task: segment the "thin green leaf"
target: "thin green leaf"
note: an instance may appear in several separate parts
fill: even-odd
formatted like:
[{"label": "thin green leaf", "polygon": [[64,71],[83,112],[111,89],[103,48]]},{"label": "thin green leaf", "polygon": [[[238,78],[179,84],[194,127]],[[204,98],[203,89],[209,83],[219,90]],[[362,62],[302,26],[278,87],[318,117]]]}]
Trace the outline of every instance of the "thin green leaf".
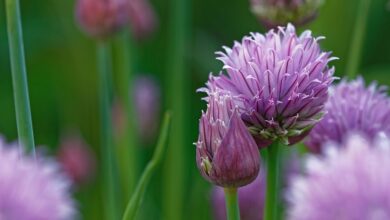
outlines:
[{"label": "thin green leaf", "polygon": [[137,185],[136,189],[129,202],[124,213],[123,220],[130,220],[134,219],[138,210],[140,206],[148,184],[151,177],[160,163],[161,163],[166,143],[165,145],[167,139],[170,121],[170,114],[167,112],[165,115],[163,125],[161,129],[159,139],[154,153],[152,158],[147,165]]}]

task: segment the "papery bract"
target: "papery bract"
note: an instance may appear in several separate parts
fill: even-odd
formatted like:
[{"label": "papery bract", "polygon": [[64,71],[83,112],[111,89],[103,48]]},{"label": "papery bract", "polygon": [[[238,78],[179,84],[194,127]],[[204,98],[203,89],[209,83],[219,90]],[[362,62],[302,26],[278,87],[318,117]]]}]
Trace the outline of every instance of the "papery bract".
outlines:
[{"label": "papery bract", "polygon": [[208,107],[206,113],[203,113],[200,121],[199,132],[200,132],[198,141],[196,144],[196,160],[199,169],[204,178],[213,183],[220,186],[234,188],[246,185],[253,181],[259,173],[260,158],[256,143],[238,114],[237,109],[233,101],[234,97],[220,92],[216,90],[208,98]]}]

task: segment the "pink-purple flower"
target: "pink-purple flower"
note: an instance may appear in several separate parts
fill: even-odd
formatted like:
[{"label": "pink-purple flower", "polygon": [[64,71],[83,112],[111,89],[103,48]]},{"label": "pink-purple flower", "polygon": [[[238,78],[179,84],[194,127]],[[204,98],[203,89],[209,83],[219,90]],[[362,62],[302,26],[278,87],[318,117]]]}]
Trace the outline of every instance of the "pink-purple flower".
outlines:
[{"label": "pink-purple flower", "polygon": [[101,38],[105,38],[124,27],[128,22],[129,18],[128,11],[129,4],[128,0],[78,0],[76,7],[76,18],[81,28],[89,35],[93,37]]},{"label": "pink-purple flower", "polygon": [[273,28],[279,25],[283,25],[289,22],[293,23],[296,25],[302,25],[308,23],[316,17],[318,9],[324,1],[322,0],[251,0],[251,7],[252,11],[257,17],[262,24],[269,28]]},{"label": "pink-purple flower", "polygon": [[296,178],[287,194],[287,199],[289,200],[288,219],[293,220],[318,220],[341,219],[365,220],[369,219],[382,220],[390,219],[390,141],[386,138],[382,138],[374,142],[366,140],[360,136],[354,135],[345,142],[343,147],[337,146],[331,146],[326,148],[326,155],[321,155],[311,156],[307,162],[307,170],[305,175]]},{"label": "pink-purple flower", "polygon": [[328,62],[336,58],[330,56],[330,52],[323,52],[318,43],[323,37],[313,38],[310,31],[306,31],[297,37],[294,26],[290,24],[286,27],[280,27],[277,31],[271,30],[264,35],[256,33],[244,37],[241,42],[235,42],[233,48],[225,47],[225,52],[218,52],[218,59],[223,62],[226,75],[222,71],[219,76],[211,76],[207,84],[208,89],[200,89],[208,94],[217,89],[221,90],[225,93],[235,97],[233,101],[235,106],[238,106],[238,112],[254,137],[255,137],[259,147],[266,147],[276,139],[282,139],[285,143],[292,144],[302,139],[321,118],[324,113],[324,106],[328,98],[328,88],[334,79],[333,74],[335,69],[328,66]]},{"label": "pink-purple flower", "polygon": [[59,167],[55,162],[39,157],[36,161],[31,157],[21,153],[18,146],[14,144],[8,145],[2,140],[0,140],[0,219],[9,220],[70,220],[75,218],[75,205],[71,197],[69,187],[69,182],[67,178],[59,172]]},{"label": "pink-purple flower", "polygon": [[136,115],[138,132],[143,141],[146,142],[153,140],[159,123],[160,109],[161,106],[160,99],[161,94],[159,86],[155,79],[149,76],[143,76],[137,78],[134,82],[133,92],[134,98],[134,103],[135,111]]},{"label": "pink-purple flower", "polygon": [[129,2],[129,9],[128,14],[129,12],[130,23],[132,30],[133,35],[138,39],[141,39],[148,36],[149,35],[155,30],[157,25],[157,21],[155,13],[152,6],[148,0],[128,0]]},{"label": "pink-purple flower", "polygon": [[83,184],[89,182],[95,174],[96,167],[96,163],[95,158],[93,154],[90,150],[88,146],[82,138],[79,135],[73,134],[64,137],[61,141],[57,158],[62,168],[65,172],[72,180],[76,184]]},{"label": "pink-purple flower", "polygon": [[334,142],[342,145],[345,138],[351,133],[359,133],[369,140],[372,140],[380,131],[390,135],[390,98],[386,95],[387,90],[386,87],[378,86],[375,82],[366,87],[363,78],[359,78],[349,82],[345,80],[331,89],[331,94],[328,102],[326,106],[327,113],[322,120],[312,130],[305,144],[314,152],[321,153],[323,144],[327,142]]},{"label": "pink-purple flower", "polygon": [[248,184],[254,180],[258,174],[260,165],[260,158],[256,144],[244,123],[238,114],[238,109],[233,100],[235,98],[216,89],[215,91],[209,93],[207,111],[203,113],[200,120],[198,141],[196,144],[196,159],[197,165],[203,177],[214,184],[224,187],[234,188],[243,186]]}]

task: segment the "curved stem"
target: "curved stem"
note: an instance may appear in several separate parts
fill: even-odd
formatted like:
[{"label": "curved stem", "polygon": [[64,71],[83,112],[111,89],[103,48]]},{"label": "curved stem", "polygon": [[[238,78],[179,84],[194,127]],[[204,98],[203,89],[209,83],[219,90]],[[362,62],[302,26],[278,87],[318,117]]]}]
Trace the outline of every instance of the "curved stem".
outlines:
[{"label": "curved stem", "polygon": [[19,140],[19,144],[35,156],[35,148],[31,115],[29,96],[25,60],[23,40],[22,29],[20,15],[20,7],[19,0],[6,0],[7,25],[11,64],[14,96],[17,126]]},{"label": "curved stem", "polygon": [[101,136],[101,149],[103,172],[106,187],[103,201],[104,201],[107,208],[107,215],[106,219],[110,219],[115,220],[119,219],[117,210],[118,206],[117,201],[116,188],[115,162],[113,152],[113,136],[111,114],[111,95],[112,90],[111,67],[111,56],[110,45],[108,41],[101,41],[98,45],[98,58],[100,85],[100,96]]},{"label": "curved stem", "polygon": [[122,219],[125,220],[130,220],[135,219],[138,210],[140,206],[148,184],[149,184],[151,178],[158,166],[162,161],[168,135],[169,131],[170,119],[170,113],[167,112],[165,115],[163,124],[162,125],[158,141],[152,159],[148,163],[144,171],[130,200],[129,201]]},{"label": "curved stem", "polygon": [[348,62],[346,68],[347,77],[352,78],[356,75],[359,70],[359,64],[360,62],[363,45],[364,38],[366,29],[370,5],[370,0],[360,0],[359,9],[358,7],[357,17],[355,21],[354,28],[352,36],[352,38],[349,50]]},{"label": "curved stem", "polygon": [[238,197],[237,188],[224,188],[226,205],[226,209],[227,219],[230,220],[239,220],[240,218],[240,214],[238,202]]},{"label": "curved stem", "polygon": [[264,214],[264,220],[275,220],[277,216],[278,193],[279,171],[279,145],[278,141],[274,141],[274,143],[268,147],[267,152],[268,150],[268,156],[266,161],[267,165],[267,173],[266,192],[266,196]]}]

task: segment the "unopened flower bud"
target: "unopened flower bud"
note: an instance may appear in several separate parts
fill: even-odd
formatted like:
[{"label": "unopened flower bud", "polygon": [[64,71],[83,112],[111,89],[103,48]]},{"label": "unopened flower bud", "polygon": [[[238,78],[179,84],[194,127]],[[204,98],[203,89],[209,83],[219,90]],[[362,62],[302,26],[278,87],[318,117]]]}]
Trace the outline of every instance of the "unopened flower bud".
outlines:
[{"label": "unopened flower bud", "polygon": [[217,185],[224,187],[240,187],[249,184],[255,179],[258,174],[260,165],[260,158],[256,143],[244,123],[241,119],[237,109],[238,107],[234,105],[233,97],[228,94],[223,94],[215,90],[208,98],[208,109],[202,116],[200,120],[200,132],[198,141],[196,144],[196,158],[198,167],[204,178]]},{"label": "unopened flower bud", "polygon": [[323,1],[321,0],[251,0],[251,5],[252,11],[258,18],[260,22],[268,28],[272,28],[290,23],[294,23],[296,25],[302,25],[309,22],[315,18],[318,9]]},{"label": "unopened flower bud", "polygon": [[76,17],[81,28],[89,35],[93,37],[101,38],[105,38],[110,35],[119,30],[123,27],[128,23],[128,0],[78,0],[76,8]]}]

